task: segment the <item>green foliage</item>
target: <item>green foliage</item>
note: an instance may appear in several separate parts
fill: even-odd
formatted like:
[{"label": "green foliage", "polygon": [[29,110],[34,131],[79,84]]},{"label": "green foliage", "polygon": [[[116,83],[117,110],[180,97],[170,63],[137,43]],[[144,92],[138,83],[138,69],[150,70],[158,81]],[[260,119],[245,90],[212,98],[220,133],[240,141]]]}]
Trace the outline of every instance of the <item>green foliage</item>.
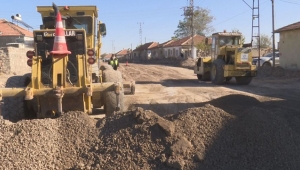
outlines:
[{"label": "green foliage", "polygon": [[[207,9],[202,8],[198,8],[194,10],[194,17],[193,21],[194,25],[194,34],[204,35],[209,33],[213,31],[214,30],[213,27],[210,26],[210,24],[214,18],[214,17],[210,15],[210,11]],[[189,36],[193,35],[192,34],[192,21],[190,16],[185,16],[183,20],[180,20],[176,30],[175,30],[174,34],[176,38],[181,38]]]},{"label": "green foliage", "polygon": [[[272,43],[271,44],[271,39],[268,35],[264,34],[261,34],[260,39],[260,48],[266,48],[270,47]],[[255,41],[255,45],[258,46],[259,45],[258,40],[259,42],[259,38],[257,37]]]},{"label": "green foliage", "polygon": [[200,55],[203,56],[207,56],[209,53],[210,49],[210,45],[209,44],[205,44],[205,42],[203,41],[199,43],[194,46],[196,47],[199,52],[200,50]]}]

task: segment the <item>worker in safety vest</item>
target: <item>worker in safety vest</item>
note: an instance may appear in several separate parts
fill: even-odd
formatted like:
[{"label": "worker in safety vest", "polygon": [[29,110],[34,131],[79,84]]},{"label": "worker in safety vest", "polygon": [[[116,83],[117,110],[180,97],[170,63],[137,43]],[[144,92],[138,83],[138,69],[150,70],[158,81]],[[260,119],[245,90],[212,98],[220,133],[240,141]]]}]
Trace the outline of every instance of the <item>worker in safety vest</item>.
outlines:
[{"label": "worker in safety vest", "polygon": [[112,54],[111,58],[109,62],[109,64],[114,68],[112,69],[117,70],[117,68],[119,65],[118,59],[115,57],[115,54]]}]

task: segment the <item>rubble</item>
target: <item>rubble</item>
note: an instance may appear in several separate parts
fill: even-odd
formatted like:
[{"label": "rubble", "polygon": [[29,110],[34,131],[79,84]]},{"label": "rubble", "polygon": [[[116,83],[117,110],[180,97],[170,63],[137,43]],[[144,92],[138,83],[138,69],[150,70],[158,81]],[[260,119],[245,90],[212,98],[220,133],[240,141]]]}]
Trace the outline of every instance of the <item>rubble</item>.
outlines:
[{"label": "rubble", "polygon": [[[300,165],[300,139],[299,130],[293,129],[291,120],[287,120],[283,111],[271,112],[262,108],[252,107],[239,115],[233,115],[212,105],[207,104],[203,107],[191,108],[163,118],[151,111],[138,108],[134,110],[98,120],[93,119],[81,112],[69,112],[56,119],[23,120],[16,123],[11,123],[5,120],[0,119],[0,169],[117,169],[220,169],[276,169],[280,168],[297,169]],[[160,122],[170,123],[171,127]],[[171,134],[166,133],[166,129],[171,133]]]}]

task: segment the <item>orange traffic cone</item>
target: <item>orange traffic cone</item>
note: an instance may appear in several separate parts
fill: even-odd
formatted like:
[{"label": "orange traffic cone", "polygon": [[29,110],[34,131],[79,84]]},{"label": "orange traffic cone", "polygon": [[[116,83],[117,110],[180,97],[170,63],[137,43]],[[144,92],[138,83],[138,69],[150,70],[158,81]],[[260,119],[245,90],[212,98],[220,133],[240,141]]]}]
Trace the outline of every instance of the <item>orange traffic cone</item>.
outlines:
[{"label": "orange traffic cone", "polygon": [[52,54],[56,55],[56,54],[60,55],[67,54],[72,54],[70,53],[72,52],[68,51],[66,42],[64,29],[63,27],[62,20],[60,12],[57,13],[56,24],[55,36],[54,40],[53,51],[50,52],[50,54]]}]

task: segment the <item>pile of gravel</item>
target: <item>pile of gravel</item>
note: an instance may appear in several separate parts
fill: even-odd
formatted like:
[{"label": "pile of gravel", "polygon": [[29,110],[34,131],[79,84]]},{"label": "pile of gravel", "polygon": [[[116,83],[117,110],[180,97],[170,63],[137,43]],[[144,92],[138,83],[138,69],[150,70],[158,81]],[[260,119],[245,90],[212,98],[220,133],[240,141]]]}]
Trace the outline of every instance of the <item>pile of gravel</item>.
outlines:
[{"label": "pile of gravel", "polygon": [[283,79],[296,78],[300,78],[300,70],[291,70],[285,69],[281,67],[277,66],[279,67],[260,67],[258,70],[257,78],[270,79],[279,79],[277,78]]},{"label": "pile of gravel", "polygon": [[300,131],[293,124],[297,123],[287,118],[282,111],[273,112],[260,108],[252,107],[241,114],[234,115],[208,104],[202,107],[188,109],[177,114],[161,117],[152,111],[144,110],[140,108],[110,117],[97,120],[92,119],[82,112],[69,112],[56,119],[30,120],[23,120],[13,124],[0,118],[0,169],[132,169],[297,169],[300,165]]},{"label": "pile of gravel", "polygon": [[196,59],[190,58],[186,58],[188,59],[185,59],[180,62],[180,66],[184,68],[191,69],[193,70],[195,65]]}]

